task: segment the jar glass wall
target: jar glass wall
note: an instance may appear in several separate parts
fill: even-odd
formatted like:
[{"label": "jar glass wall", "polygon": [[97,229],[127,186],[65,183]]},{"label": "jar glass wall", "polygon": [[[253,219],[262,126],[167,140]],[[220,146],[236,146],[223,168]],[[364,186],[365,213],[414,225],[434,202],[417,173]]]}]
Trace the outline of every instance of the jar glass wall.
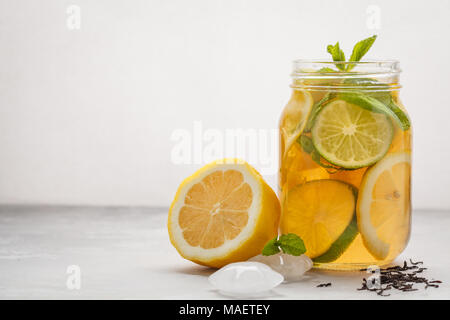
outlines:
[{"label": "jar glass wall", "polygon": [[411,127],[408,115],[399,97],[399,64],[395,61],[348,62],[336,63],[317,61],[296,60],[294,64],[292,94],[280,118],[280,156],[279,189],[282,211],[280,233],[295,233],[303,239],[307,250],[306,254],[314,261],[315,267],[331,269],[358,269],[373,265],[387,265],[403,251],[409,239],[411,219],[410,185],[411,175]]}]

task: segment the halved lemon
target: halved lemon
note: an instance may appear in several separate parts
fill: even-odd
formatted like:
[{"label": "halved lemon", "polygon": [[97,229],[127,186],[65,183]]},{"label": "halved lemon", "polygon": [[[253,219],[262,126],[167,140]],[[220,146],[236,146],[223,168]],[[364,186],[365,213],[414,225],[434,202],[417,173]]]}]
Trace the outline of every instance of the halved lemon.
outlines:
[{"label": "halved lemon", "polygon": [[313,99],[310,93],[304,90],[294,90],[290,100],[285,108],[281,117],[280,130],[282,138],[281,144],[282,156],[284,158],[292,145],[302,133],[304,129],[313,105]]},{"label": "halved lemon", "polygon": [[345,168],[359,168],[371,165],[381,159],[387,152],[391,143],[393,135],[393,125],[389,118],[384,114],[372,112],[343,100],[336,100],[329,103],[317,116],[311,131],[312,133],[312,139],[315,147],[322,157],[332,164]]},{"label": "halved lemon", "polygon": [[363,178],[360,189],[357,204],[357,216],[358,228],[362,236],[363,242],[370,253],[379,260],[383,260],[391,256],[397,255],[405,246],[409,236],[410,224],[410,182],[411,158],[408,152],[397,153],[389,154],[372,167],[368,169]]},{"label": "halved lemon", "polygon": [[329,250],[333,244],[344,232],[350,224],[355,215],[356,199],[354,188],[346,183],[335,180],[318,180],[308,182],[297,187],[288,192],[282,212],[280,227],[282,233],[294,233],[301,237],[305,244],[307,250],[305,254],[311,258],[320,256]]},{"label": "halved lemon", "polygon": [[169,211],[168,228],[170,239],[174,246],[183,257],[199,264],[218,268],[230,263],[238,261],[244,261],[260,253],[267,242],[277,235],[280,212],[280,205],[277,196],[255,169],[243,161],[235,159],[225,159],[208,164],[183,181],[178,190]]}]

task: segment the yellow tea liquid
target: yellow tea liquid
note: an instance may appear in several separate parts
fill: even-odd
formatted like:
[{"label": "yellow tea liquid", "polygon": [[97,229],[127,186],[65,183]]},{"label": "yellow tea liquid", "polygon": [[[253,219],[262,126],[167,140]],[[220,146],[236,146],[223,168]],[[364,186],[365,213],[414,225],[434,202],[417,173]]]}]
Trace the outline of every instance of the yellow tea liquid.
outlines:
[{"label": "yellow tea liquid", "polygon": [[[384,159],[389,159],[399,154],[411,154],[411,129],[403,130],[392,117],[388,117],[393,129],[393,136],[388,150],[381,159],[370,165],[355,169],[346,169],[330,163],[315,152],[315,156],[301,144],[300,139],[311,141],[312,133],[301,123],[308,122],[313,113],[308,113],[308,104],[317,105],[327,92],[320,90],[294,89],[292,96],[280,119],[280,156],[279,189],[282,211],[280,233],[295,232],[303,239],[309,256],[314,260],[324,254],[330,249],[335,251],[325,257],[325,261],[315,261],[315,267],[330,269],[353,270],[373,265],[387,265],[403,251],[409,239],[411,218],[410,195],[410,164],[399,163],[387,168],[386,172],[370,175],[378,178],[373,190],[363,190],[362,182],[368,172]],[[342,197],[342,202],[349,193],[328,180],[339,181],[350,187],[355,192],[354,229],[349,234],[349,239],[338,239],[346,231],[338,235],[348,222],[348,213],[345,222],[340,221],[339,200],[332,197]],[[372,214],[358,214],[358,204],[363,193],[373,198],[373,202],[370,206]],[[396,105],[402,106],[397,93],[393,91],[392,98]],[[359,143],[364,144],[363,134]],[[357,221],[360,217],[366,221]]]}]

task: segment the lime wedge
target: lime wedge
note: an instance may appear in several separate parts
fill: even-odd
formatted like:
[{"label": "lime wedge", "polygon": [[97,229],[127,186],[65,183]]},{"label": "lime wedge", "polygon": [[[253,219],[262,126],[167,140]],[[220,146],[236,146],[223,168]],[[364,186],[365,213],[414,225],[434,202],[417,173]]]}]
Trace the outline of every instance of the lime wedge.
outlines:
[{"label": "lime wedge", "polygon": [[332,164],[345,168],[352,169],[370,166],[382,158],[388,150],[392,140],[394,131],[392,123],[388,117],[382,113],[372,112],[354,104],[339,99],[329,103],[317,116],[311,131],[314,146],[321,156]]}]

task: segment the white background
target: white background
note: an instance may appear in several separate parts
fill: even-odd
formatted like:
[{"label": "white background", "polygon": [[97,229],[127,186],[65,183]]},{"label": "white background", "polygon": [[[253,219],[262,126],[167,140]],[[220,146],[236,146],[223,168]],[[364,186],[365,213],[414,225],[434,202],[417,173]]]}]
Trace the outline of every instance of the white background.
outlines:
[{"label": "white background", "polygon": [[[338,41],[348,55],[355,42],[373,34],[380,35],[367,58],[400,59],[402,70],[402,99],[409,111],[414,127],[413,203],[416,208],[450,209],[450,84],[449,67],[450,0],[420,1],[331,1],[201,0],[141,1],[95,0],[49,1],[0,0],[0,203],[23,203],[168,206],[181,180],[201,164],[177,165],[170,158],[175,142],[170,138],[176,129],[193,130],[194,121],[200,121],[205,129],[249,128],[276,129],[279,115],[290,94],[289,77],[292,60],[296,58],[327,58],[326,45]],[[81,8],[81,30],[72,30],[67,27],[67,8],[73,4]],[[380,7],[380,29],[370,29],[369,4]],[[276,176],[268,174],[267,179],[275,188]]]}]

